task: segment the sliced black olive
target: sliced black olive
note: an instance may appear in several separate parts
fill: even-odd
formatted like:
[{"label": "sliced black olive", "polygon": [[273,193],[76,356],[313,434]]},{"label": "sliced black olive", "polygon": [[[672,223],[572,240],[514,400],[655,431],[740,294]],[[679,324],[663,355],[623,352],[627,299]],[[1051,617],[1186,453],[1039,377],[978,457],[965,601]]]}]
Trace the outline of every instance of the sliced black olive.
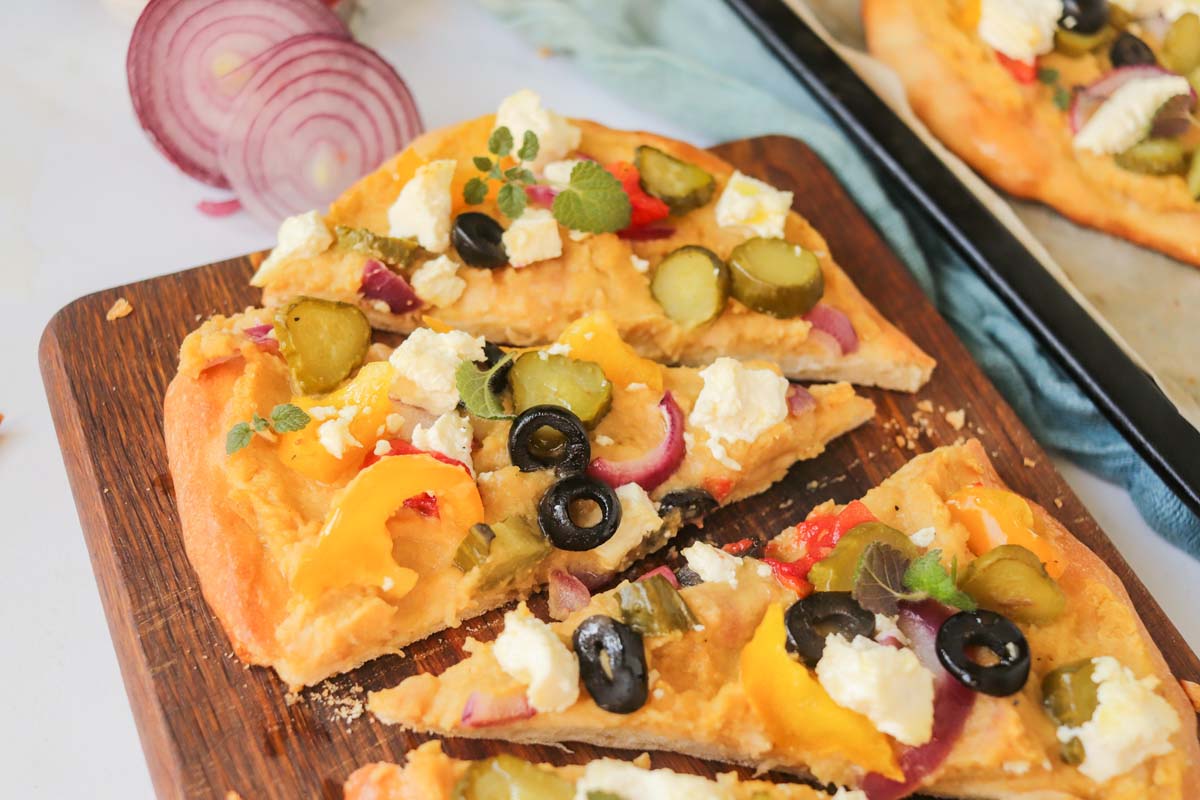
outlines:
[{"label": "sliced black olive", "polygon": [[499,223],[488,215],[478,212],[465,212],[456,217],[451,236],[453,245],[460,258],[470,266],[491,269],[501,267],[508,263],[508,256],[502,241],[504,230]]},{"label": "sliced black olive", "polygon": [[700,519],[715,510],[719,505],[713,496],[704,489],[694,488],[669,492],[659,501],[659,510],[660,516],[665,517],[672,511],[678,511],[681,523],[687,523]]},{"label": "sliced black olive", "polygon": [[[1022,689],[1028,677],[1030,669],[1030,653],[1027,641],[1016,625],[1002,615],[986,610],[979,610],[972,612],[959,612],[945,621],[939,629],[936,639],[936,647],[938,658],[947,671],[968,688],[991,696],[1004,697],[1014,694]],[[972,659],[968,649],[981,647],[989,650],[998,660],[994,665],[985,666]]]},{"label": "sliced black olive", "polygon": [[832,633],[839,633],[851,641],[857,636],[873,637],[875,632],[875,616],[857,603],[849,592],[818,592],[796,602],[786,611],[785,624],[787,632],[787,649],[797,654],[804,663],[815,668],[823,654],[826,637]]},{"label": "sliced black olive", "polygon": [[[543,533],[556,548],[571,551],[585,551],[594,549],[610,539],[616,532],[622,516],[622,508],[614,490],[607,484],[583,474],[574,474],[561,479],[551,486],[542,497],[538,506],[538,524]],[[601,520],[592,526],[582,527],[571,518],[571,505],[580,501],[592,501],[600,508]]]},{"label": "sliced black olive", "polygon": [[1110,49],[1110,61],[1114,67],[1120,67],[1142,65],[1157,65],[1157,58],[1152,50],[1142,39],[1127,31],[1120,34],[1113,43]]},{"label": "sliced black olive", "polygon": [[573,634],[573,645],[580,661],[580,673],[586,689],[598,706],[612,713],[627,714],[638,710],[646,703],[648,696],[648,674],[643,639],[633,628],[606,615],[594,615],[584,620]]},{"label": "sliced black olive", "polygon": [[693,570],[689,567],[685,565],[675,570],[676,577],[681,587],[686,587],[698,585],[704,582],[702,578]]},{"label": "sliced black olive", "polygon": [[[558,475],[563,476],[581,473],[586,469],[591,457],[590,444],[585,428],[577,416],[560,406],[540,405],[528,409],[517,416],[510,429],[508,440],[510,460],[524,473],[554,467]],[[562,435],[562,443],[549,452],[537,446],[534,435],[547,426]]]},{"label": "sliced black olive", "polygon": [[1099,32],[1109,20],[1109,9],[1107,0],[1063,0],[1063,13],[1058,22],[1060,28],[1074,33],[1087,34]]}]

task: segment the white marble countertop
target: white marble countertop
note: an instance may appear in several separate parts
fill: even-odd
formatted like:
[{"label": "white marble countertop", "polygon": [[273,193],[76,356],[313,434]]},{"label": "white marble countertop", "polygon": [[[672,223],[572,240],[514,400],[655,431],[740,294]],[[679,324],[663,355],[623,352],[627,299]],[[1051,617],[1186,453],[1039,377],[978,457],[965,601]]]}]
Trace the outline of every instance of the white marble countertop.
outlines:
[{"label": "white marble countertop", "polygon": [[[0,660],[0,736],[8,797],[149,798],[151,789],[53,430],[37,364],[37,342],[46,323],[55,310],[84,293],[268,247],[273,236],[244,215],[212,220],[195,211],[195,202],[221,195],[182,176],[152,149],[133,118],[125,85],[124,52],[132,22],[113,16],[101,0],[26,3],[0,29],[0,69],[4,74],[0,201],[0,411],[5,415],[0,434],[0,627],[8,643]],[[529,85],[562,112],[694,139],[689,133],[588,84],[564,58],[543,58],[467,0],[407,0],[390,4],[376,0],[368,41],[388,57],[410,84],[429,128],[483,113],[516,88]],[[1148,531],[1124,491],[1060,462],[1064,474],[1195,647],[1200,647],[1200,620],[1194,616],[1194,587],[1200,584],[1200,566]]]}]

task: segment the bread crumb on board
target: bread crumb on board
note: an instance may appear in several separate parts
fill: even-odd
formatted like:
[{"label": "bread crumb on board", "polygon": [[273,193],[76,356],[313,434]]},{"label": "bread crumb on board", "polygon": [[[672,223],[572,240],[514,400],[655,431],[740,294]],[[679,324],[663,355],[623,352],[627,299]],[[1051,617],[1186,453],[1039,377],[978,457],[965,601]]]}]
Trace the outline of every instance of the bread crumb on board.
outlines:
[{"label": "bread crumb on board", "polygon": [[917,403],[917,410],[927,413],[933,413],[933,405],[931,401],[927,399],[921,400]]},{"label": "bread crumb on board", "polygon": [[1027,468],[1032,468],[1036,466],[1036,461],[1027,457],[1023,457],[1023,465]]},{"label": "bread crumb on board", "polygon": [[108,310],[106,313],[106,320],[112,322],[129,315],[134,309],[127,299],[123,297],[119,297]]},{"label": "bread crumb on board", "polygon": [[1188,697],[1195,711],[1200,714],[1200,684],[1187,680],[1181,680],[1180,683],[1185,693]]},{"label": "bread crumb on board", "polygon": [[949,411],[945,413],[944,417],[954,430],[961,430],[965,424],[965,412],[962,408],[957,410]]}]

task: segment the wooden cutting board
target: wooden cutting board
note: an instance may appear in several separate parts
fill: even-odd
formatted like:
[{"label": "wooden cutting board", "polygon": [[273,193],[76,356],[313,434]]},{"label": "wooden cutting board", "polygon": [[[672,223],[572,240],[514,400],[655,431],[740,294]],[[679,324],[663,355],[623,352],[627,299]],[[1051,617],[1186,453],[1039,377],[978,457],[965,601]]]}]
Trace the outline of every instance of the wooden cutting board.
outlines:
[{"label": "wooden cutting board", "polygon": [[[232,789],[246,798],[341,798],[341,783],[353,769],[372,760],[398,760],[423,738],[386,727],[359,711],[366,691],[387,687],[418,671],[439,672],[462,657],[465,637],[491,638],[503,614],[497,611],[407,649],[406,657],[385,657],[291,699],[270,670],[242,665],[206,605],[182,547],[174,495],[161,436],[163,393],[175,369],[181,339],[209,314],[234,312],[257,303],[260,295],[246,283],[253,269],[244,257],[89,295],[67,306],[51,320],[40,346],[41,364],[53,415],[122,672],[156,790],[161,797],[222,797]],[[862,494],[917,454],[970,435],[981,439],[1007,483],[1049,509],[1120,576],[1176,676],[1200,682],[1200,662],[907,272],[815,154],[794,139],[767,137],[724,144],[714,150],[744,171],[795,192],[795,207],[825,235],[837,260],[883,313],[939,361],[931,383],[917,395],[865,390],[878,406],[877,420],[833,443],[821,458],[797,465],[772,491],[711,516],[703,533],[726,542],[750,535],[773,535],[828,497],[843,503]],[[502,750],[557,764],[582,761],[604,751],[584,745],[565,750],[473,741],[449,741],[446,749],[455,756],[476,757]],[[711,764],[668,754],[653,759],[659,765],[712,774]],[[119,296],[128,299],[135,311],[123,319],[107,322],[104,314]],[[945,417],[962,409],[966,424],[958,430]]]}]

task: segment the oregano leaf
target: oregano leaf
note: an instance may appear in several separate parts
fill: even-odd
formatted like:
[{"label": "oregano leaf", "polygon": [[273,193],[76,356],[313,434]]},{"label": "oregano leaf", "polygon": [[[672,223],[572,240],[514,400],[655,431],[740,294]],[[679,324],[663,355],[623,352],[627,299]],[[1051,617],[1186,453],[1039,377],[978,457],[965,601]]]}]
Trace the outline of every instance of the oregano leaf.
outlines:
[{"label": "oregano leaf", "polygon": [[256,413],[255,413],[251,419],[250,426],[254,432],[262,432],[268,428],[268,421]]},{"label": "oregano leaf", "polygon": [[479,370],[472,361],[465,360],[460,363],[456,371],[456,385],[463,404],[472,415],[485,419],[512,419],[514,415],[507,413],[502,399],[495,389],[494,378],[510,366],[513,359],[511,355],[506,355],[487,370]]},{"label": "oregano leaf", "polygon": [[522,144],[517,154],[518,159],[524,162],[528,162],[532,161],[536,158],[539,151],[539,142],[535,133],[531,129],[524,132]]},{"label": "oregano leaf", "polygon": [[245,422],[239,422],[233,426],[227,434],[225,447],[227,455],[231,455],[248,446],[254,435],[254,433],[249,424]]},{"label": "oregano leaf", "polygon": [[477,169],[483,172],[488,172],[492,167],[492,160],[484,156],[477,156],[472,159],[474,164]]},{"label": "oregano leaf", "polygon": [[523,167],[518,166],[507,169],[504,173],[504,177],[510,181],[528,183],[532,184],[536,182],[536,178],[531,171]]},{"label": "oregano leaf", "polygon": [[507,183],[500,189],[497,200],[500,211],[508,217],[514,220],[520,217],[524,211],[527,204],[527,196],[523,187],[514,183]]},{"label": "oregano leaf", "polygon": [[475,205],[482,203],[488,193],[488,184],[477,176],[468,180],[464,187],[463,193],[464,199],[468,204]]},{"label": "oregano leaf", "polygon": [[970,596],[958,589],[955,578],[957,571],[957,564],[955,560],[950,573],[943,567],[940,560],[941,550],[931,550],[913,561],[908,567],[903,577],[904,586],[914,591],[927,595],[940,602],[968,611],[973,611],[978,607]]},{"label": "oregano leaf", "polygon": [[909,561],[901,551],[882,542],[875,541],[868,544],[861,554],[856,570],[852,596],[863,608],[876,614],[896,615],[899,601],[919,599],[911,592],[906,591],[904,577],[909,567]]}]

